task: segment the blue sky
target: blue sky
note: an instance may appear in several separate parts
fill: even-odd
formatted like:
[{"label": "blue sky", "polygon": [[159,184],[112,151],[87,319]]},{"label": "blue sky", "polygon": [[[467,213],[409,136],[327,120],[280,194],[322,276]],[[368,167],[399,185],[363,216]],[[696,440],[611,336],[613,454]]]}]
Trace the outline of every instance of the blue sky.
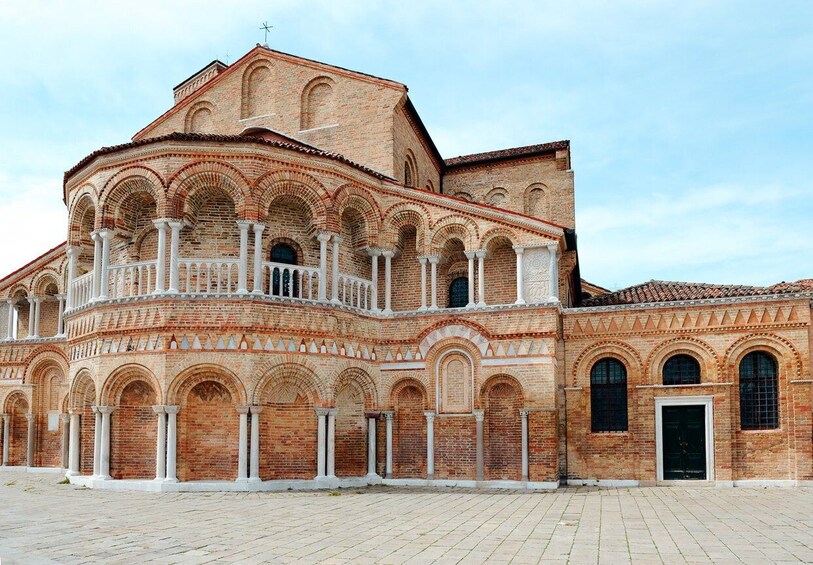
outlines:
[{"label": "blue sky", "polygon": [[32,2],[0,0],[0,46],[4,55],[0,84],[0,274],[8,273],[65,238],[67,219],[61,196],[62,173],[95,148],[123,142],[172,105],[172,87],[214,58],[235,60],[264,38],[258,28],[265,19],[275,26],[268,42],[275,49],[402,81],[444,157],[562,139],[571,139],[576,182],[577,220],[582,276],[612,289],[655,278],[720,283],[765,284],[813,276],[813,25],[813,1],[683,1],[481,2],[246,1]]}]

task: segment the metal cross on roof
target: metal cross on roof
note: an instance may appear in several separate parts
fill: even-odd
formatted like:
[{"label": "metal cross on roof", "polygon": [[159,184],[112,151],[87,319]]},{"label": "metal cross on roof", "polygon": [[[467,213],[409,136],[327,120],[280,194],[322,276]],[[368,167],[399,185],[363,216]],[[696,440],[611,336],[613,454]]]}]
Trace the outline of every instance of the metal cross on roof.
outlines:
[{"label": "metal cross on roof", "polygon": [[267,20],[265,23],[264,21],[260,30],[264,30],[265,39],[264,42],[267,46],[267,38],[268,34],[271,30],[274,27],[268,25]]}]

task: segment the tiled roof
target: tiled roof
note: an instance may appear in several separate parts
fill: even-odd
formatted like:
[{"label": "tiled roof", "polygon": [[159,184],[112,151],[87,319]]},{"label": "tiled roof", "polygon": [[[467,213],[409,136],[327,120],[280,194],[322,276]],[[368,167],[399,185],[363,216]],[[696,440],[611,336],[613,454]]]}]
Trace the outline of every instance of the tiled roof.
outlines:
[{"label": "tiled roof", "polygon": [[554,142],[513,148],[487,152],[461,156],[456,157],[445,160],[445,167],[451,167],[462,166],[516,158],[526,157],[540,154],[549,153],[558,150],[567,150],[570,146],[570,140],[563,140]]},{"label": "tiled roof", "polygon": [[585,307],[664,302],[721,298],[783,294],[790,294],[804,292],[813,292],[813,279],[804,279],[790,283],[783,282],[767,287],[736,285],[722,285],[654,280],[582,301],[581,306]]},{"label": "tiled roof", "polygon": [[168,141],[230,143],[250,143],[287,149],[311,155],[320,156],[349,165],[379,179],[395,180],[369,168],[354,162],[337,153],[320,150],[294,140],[284,141],[245,135],[228,135],[185,133],[174,132],[160,137],[148,138],[114,146],[103,147],[93,152],[81,160],[64,174],[64,184],[79,170],[98,157],[137,147]]}]

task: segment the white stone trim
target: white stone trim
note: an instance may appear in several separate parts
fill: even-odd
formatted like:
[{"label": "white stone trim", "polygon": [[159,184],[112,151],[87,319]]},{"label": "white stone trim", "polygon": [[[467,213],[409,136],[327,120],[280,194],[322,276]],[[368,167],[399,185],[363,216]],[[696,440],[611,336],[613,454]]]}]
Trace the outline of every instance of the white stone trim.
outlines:
[{"label": "white stone trim", "polygon": [[554,361],[553,356],[549,355],[547,356],[521,357],[495,358],[491,357],[485,358],[481,360],[481,366],[499,366],[524,365],[555,364]]},{"label": "white stone trim", "polygon": [[[715,459],[713,406],[714,396],[684,396],[680,397],[655,397],[655,410],[656,458],[656,481],[664,481],[663,454],[663,435],[662,406],[694,406],[701,405],[705,407],[705,424],[706,466],[706,481],[711,482],[715,481]],[[692,483],[697,481],[688,481]]]}]

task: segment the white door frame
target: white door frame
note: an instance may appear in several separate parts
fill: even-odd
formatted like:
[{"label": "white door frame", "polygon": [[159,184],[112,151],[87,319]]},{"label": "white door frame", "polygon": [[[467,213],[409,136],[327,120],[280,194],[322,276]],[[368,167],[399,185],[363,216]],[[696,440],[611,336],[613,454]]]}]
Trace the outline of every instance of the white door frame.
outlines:
[{"label": "white door frame", "polygon": [[705,407],[705,435],[706,457],[706,481],[715,481],[714,452],[713,396],[682,396],[680,397],[655,397],[655,418],[657,481],[664,481],[663,444],[662,406],[694,406],[701,405]]}]

